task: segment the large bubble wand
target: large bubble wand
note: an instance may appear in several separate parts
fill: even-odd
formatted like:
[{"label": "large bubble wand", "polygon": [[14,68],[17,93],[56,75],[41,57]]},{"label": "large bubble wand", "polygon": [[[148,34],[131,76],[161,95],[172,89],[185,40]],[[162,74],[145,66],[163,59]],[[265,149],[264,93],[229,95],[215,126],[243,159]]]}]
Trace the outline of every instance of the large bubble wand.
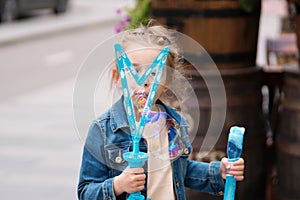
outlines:
[{"label": "large bubble wand", "polygon": [[[142,167],[143,163],[148,159],[148,153],[140,152],[139,147],[139,143],[141,138],[144,131],[145,125],[156,94],[156,92],[163,74],[164,68],[167,61],[169,51],[169,47],[164,47],[152,63],[140,77],[139,75],[129,59],[126,53],[120,44],[116,43],[114,47],[115,47],[116,58],[122,86],[122,90],[124,98],[124,104],[127,115],[130,128],[133,145],[133,152],[128,152],[123,154],[124,159],[126,160],[131,168],[137,168]],[[157,67],[157,71],[155,75],[154,80],[147,99],[146,104],[142,111],[139,124],[137,129],[135,114],[132,101],[130,94],[126,77],[125,65],[127,66],[128,70],[132,76],[135,80],[137,84],[141,86],[151,74],[153,70]],[[128,198],[130,200],[143,200],[146,198],[140,192],[131,193]]]},{"label": "large bubble wand", "polygon": [[[227,149],[228,159],[229,162],[232,163],[236,161],[240,158],[242,151],[243,141],[245,129],[244,127],[239,127],[235,126],[230,128],[230,133],[229,133]],[[236,183],[235,177],[227,173],[226,178],[224,200],[234,200],[235,197]]]}]

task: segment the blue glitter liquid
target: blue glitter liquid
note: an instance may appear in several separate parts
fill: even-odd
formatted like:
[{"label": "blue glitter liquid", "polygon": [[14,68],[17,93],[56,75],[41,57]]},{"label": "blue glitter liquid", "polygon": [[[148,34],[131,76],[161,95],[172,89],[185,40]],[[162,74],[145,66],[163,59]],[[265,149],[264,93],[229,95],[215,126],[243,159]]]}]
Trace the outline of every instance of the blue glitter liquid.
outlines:
[{"label": "blue glitter liquid", "polygon": [[[233,162],[237,161],[240,157],[242,152],[243,140],[244,136],[245,128],[241,127],[233,126],[235,127],[231,127],[228,139],[227,153],[229,162]],[[224,200],[234,200],[235,196],[236,185],[236,181],[234,177],[232,175],[228,174],[227,173],[226,178]]]}]

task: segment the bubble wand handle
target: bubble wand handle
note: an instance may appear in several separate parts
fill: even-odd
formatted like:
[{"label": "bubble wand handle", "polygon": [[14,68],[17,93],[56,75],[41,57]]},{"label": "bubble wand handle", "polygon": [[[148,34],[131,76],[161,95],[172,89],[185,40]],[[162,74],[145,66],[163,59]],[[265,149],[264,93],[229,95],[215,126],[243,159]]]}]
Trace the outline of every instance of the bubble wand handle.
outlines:
[{"label": "bubble wand handle", "polygon": [[[239,159],[241,155],[242,151],[243,141],[245,129],[244,127],[240,127],[234,126],[235,127],[231,127],[228,139],[227,152],[228,156],[228,160],[231,164]],[[228,173],[226,175],[225,191],[224,196],[224,200],[233,200],[235,199],[236,181],[234,177]]]},{"label": "bubble wand handle", "polygon": [[[130,168],[141,168],[143,166],[143,162],[145,162],[148,158],[148,154],[143,152],[133,153],[135,152],[127,152],[123,154],[123,159],[127,161]],[[145,198],[141,193],[139,190],[138,192],[130,193],[127,199],[130,200],[145,200]]]}]

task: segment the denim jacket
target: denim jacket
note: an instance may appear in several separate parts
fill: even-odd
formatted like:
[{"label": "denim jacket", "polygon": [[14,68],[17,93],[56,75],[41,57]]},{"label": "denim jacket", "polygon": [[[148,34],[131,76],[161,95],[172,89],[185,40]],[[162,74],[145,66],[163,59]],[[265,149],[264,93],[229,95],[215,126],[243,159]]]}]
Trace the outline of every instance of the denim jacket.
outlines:
[{"label": "denim jacket", "polygon": [[[114,177],[119,175],[127,166],[127,162],[123,159],[122,154],[132,150],[132,145],[127,117],[124,108],[122,98],[111,107],[110,109],[95,120],[91,125],[84,146],[78,186],[78,199],[101,200],[125,200],[128,195],[124,193],[116,197],[113,188],[113,183]],[[185,187],[217,195],[222,193],[224,189],[224,183],[220,171],[220,162],[216,162],[206,163],[189,160],[188,157],[192,151],[192,147],[189,141],[187,130],[188,126],[179,113],[159,101],[169,115],[179,123],[181,139],[184,147],[182,155],[171,162],[173,177],[174,188],[177,200],[186,200]],[[147,153],[147,147],[143,137],[140,142],[140,150]],[[141,193],[146,197],[146,183],[145,188]]]}]

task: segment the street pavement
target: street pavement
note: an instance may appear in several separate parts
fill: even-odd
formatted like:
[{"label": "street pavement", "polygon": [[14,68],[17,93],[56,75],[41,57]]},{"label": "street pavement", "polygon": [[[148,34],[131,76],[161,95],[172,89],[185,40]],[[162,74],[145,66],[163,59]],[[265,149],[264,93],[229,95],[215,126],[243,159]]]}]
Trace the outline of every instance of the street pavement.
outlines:
[{"label": "street pavement", "polygon": [[57,34],[68,31],[75,31],[79,29],[101,27],[110,24],[115,24],[118,19],[116,12],[116,10],[125,6],[132,6],[134,0],[69,0],[70,3],[68,11],[66,13],[59,15],[54,15],[51,10],[46,10],[36,11],[33,16],[28,19],[18,20],[8,23],[0,25],[0,47],[4,45],[14,44],[18,42],[34,39],[41,37],[46,37],[50,35]]},{"label": "street pavement", "polygon": [[78,136],[73,122],[72,101],[72,94],[73,80],[66,80],[58,84],[54,84],[26,94],[14,97],[8,101],[0,103],[0,122],[1,126],[0,130],[0,189],[1,199],[13,200],[22,199],[38,200],[43,199],[47,200],[62,199],[76,199],[76,186],[78,177],[82,143]]},{"label": "street pavement", "polygon": [[[10,200],[24,199],[37,200],[67,200],[76,199],[76,188],[81,158],[81,153],[83,144],[81,139],[77,132],[73,119],[72,97],[75,77],[72,77],[65,80],[14,96],[7,100],[0,102],[0,189],[1,199]],[[67,31],[75,31],[76,29],[89,28],[99,26],[109,26],[113,27],[116,20],[114,10],[120,7],[121,4],[129,3],[129,1],[119,0],[97,0],[77,0],[72,2],[70,10],[71,11],[61,16],[42,17],[25,21],[2,25],[0,27],[0,45],[14,45],[21,42]],[[271,15],[262,15],[262,21],[265,25],[261,34],[261,39],[270,35],[275,36],[278,31],[279,21]],[[259,58],[263,64],[265,58]]]},{"label": "street pavement", "polygon": [[[76,77],[72,76],[57,82],[27,90],[0,101],[0,199],[11,200],[23,199],[38,200],[68,200],[77,199],[76,194],[83,144],[82,139],[77,132],[73,114],[72,96]],[[84,29],[111,29],[112,35],[117,19],[115,10],[130,2],[122,0],[107,1],[101,0],[72,0],[69,11],[61,16],[56,16],[46,11],[41,11],[40,15],[14,22],[0,25],[0,48],[5,49],[20,46],[24,47],[23,43],[39,42],[39,39],[51,36],[52,40],[54,35],[59,35],[66,32],[79,34]],[[13,60],[15,55],[9,55]],[[10,85],[6,85],[9,91]],[[81,53],[88,54],[88,51]],[[13,79],[15,77],[7,77]]]}]

